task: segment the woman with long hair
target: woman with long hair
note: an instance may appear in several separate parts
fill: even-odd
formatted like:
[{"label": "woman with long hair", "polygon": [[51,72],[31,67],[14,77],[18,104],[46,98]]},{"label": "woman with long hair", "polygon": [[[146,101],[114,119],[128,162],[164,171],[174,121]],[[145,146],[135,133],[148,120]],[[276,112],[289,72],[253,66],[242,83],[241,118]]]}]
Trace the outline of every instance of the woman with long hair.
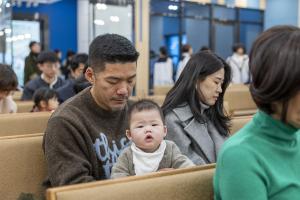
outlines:
[{"label": "woman with long hair", "polygon": [[228,136],[229,130],[229,117],[224,113],[223,104],[224,93],[230,82],[231,76],[230,66],[221,58],[215,54],[209,51],[203,51],[193,55],[189,61],[172,89],[168,93],[162,108],[166,119],[166,123],[168,130],[167,139],[174,141],[178,146],[182,153],[189,157],[197,165],[212,163],[216,162],[216,157],[221,146]]}]

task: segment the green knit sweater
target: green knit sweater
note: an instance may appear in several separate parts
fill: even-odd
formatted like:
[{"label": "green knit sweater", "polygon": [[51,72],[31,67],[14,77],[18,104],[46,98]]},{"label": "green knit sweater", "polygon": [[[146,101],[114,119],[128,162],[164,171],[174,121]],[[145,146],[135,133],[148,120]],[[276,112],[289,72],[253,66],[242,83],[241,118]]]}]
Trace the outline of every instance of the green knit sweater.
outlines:
[{"label": "green knit sweater", "polygon": [[215,200],[289,200],[300,199],[300,141],[299,130],[291,126],[285,124],[275,119],[260,110],[254,117],[252,121],[248,124],[236,134],[226,141],[218,157],[216,173],[214,179],[214,184]]}]

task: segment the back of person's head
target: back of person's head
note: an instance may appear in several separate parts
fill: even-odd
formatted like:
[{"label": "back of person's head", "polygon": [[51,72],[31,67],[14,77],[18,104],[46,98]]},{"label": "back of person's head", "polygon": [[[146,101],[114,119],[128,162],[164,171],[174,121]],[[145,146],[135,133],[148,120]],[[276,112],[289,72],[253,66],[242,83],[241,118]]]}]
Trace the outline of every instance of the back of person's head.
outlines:
[{"label": "back of person's head", "polygon": [[298,27],[290,26],[275,26],[265,31],[257,38],[253,44],[250,54],[249,64],[252,77],[252,82],[250,86],[250,91],[255,102],[259,109],[269,114],[275,113],[275,110],[273,106],[274,103],[282,103],[283,107],[282,106],[281,120],[285,122],[288,106],[288,101],[296,95],[300,90],[300,34],[300,30]]},{"label": "back of person's head", "polygon": [[189,44],[184,44],[181,49],[182,53],[188,53],[190,51],[191,47]]},{"label": "back of person's head", "polygon": [[202,51],[211,51],[211,49],[210,48],[206,46],[202,46],[199,50],[199,52]]},{"label": "back of person's head", "polygon": [[85,66],[85,70],[87,65],[88,59],[88,55],[84,53],[79,53],[81,54],[77,54],[73,56],[71,60],[71,64],[70,66],[72,71],[76,70],[80,65],[81,64],[83,64]]},{"label": "back of person's head", "polygon": [[242,49],[244,54],[246,53],[246,49],[244,45],[241,43],[237,43],[232,46],[232,51],[235,53],[237,53],[239,49]]},{"label": "back of person's head", "polygon": [[161,48],[160,46],[159,52],[160,50],[160,54],[166,57],[168,56],[168,52],[166,47],[162,46]]},{"label": "back of person's head", "polygon": [[69,58],[71,58],[74,54],[75,56],[75,52],[72,50],[68,50],[66,54],[66,57]]},{"label": "back of person's head", "polygon": [[114,34],[105,34],[103,35],[97,36],[92,42],[90,45],[89,50],[89,65],[95,72],[99,72],[104,70],[105,68],[105,64],[108,63],[117,63],[136,62],[138,58],[139,54],[136,50],[132,43],[126,38],[120,35]]},{"label": "back of person's head", "polygon": [[18,85],[18,82],[17,77],[13,69],[9,66],[4,64],[0,64],[0,91],[11,91],[16,89]]},{"label": "back of person's head", "polygon": [[54,63],[58,62],[59,61],[57,56],[54,52],[48,51],[44,51],[42,52],[38,55],[37,62],[37,63],[42,64],[47,62]]},{"label": "back of person's head", "polygon": [[221,87],[222,91],[219,95],[216,103],[207,110],[208,118],[214,122],[217,128],[222,134],[226,135],[228,131],[228,127],[227,122],[230,120],[225,115],[223,111],[223,99],[225,91],[229,84],[231,79],[231,71],[230,67],[222,58],[218,56],[214,53],[209,51],[201,51],[203,52],[198,52],[191,57],[176,83],[168,93],[162,107],[165,115],[170,112],[175,108],[186,102],[188,103],[195,118],[197,120],[201,122],[204,120],[201,111],[200,103],[201,99],[199,99],[197,88],[196,86],[198,82],[206,79],[206,77],[218,71],[223,68],[225,73],[223,83]]},{"label": "back of person's head", "polygon": [[139,100],[133,104],[132,105],[129,109],[128,114],[128,129],[129,129],[132,116],[133,115],[138,112],[153,110],[155,110],[159,112],[161,119],[161,120],[165,125],[165,121],[163,113],[159,105],[153,101],[148,99],[143,99]]},{"label": "back of person's head", "polygon": [[51,89],[47,87],[44,87],[37,89],[34,94],[33,97],[34,104],[34,108],[36,108],[39,110],[40,110],[44,109],[49,111],[52,110],[56,109],[56,108],[58,104],[57,105],[56,104],[54,108],[52,107],[49,108],[49,101],[52,99],[57,100],[58,96],[57,92],[53,89]]}]

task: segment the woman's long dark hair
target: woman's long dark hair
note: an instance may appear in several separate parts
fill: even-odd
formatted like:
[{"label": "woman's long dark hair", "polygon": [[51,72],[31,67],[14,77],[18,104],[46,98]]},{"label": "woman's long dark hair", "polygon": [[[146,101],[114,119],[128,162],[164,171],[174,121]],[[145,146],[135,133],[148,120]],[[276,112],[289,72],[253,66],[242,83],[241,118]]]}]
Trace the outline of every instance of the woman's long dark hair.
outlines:
[{"label": "woman's long dark hair", "polygon": [[[230,123],[229,125],[230,120],[229,117],[224,114],[223,107],[223,100],[225,91],[229,84],[231,79],[231,70],[229,65],[221,58],[215,54],[211,52],[207,51],[202,51],[204,52],[199,52],[193,55],[189,61],[181,74],[178,80],[173,87],[168,93],[162,107],[164,115],[168,114],[170,112],[175,108],[186,102],[188,103],[193,114],[195,118],[198,122],[203,123],[207,120],[206,117],[213,123],[221,135],[228,135],[229,131]],[[204,80],[207,76],[216,72],[224,67],[225,72],[224,81],[222,85],[222,92],[219,96],[215,104],[205,111],[206,116],[201,114],[201,107],[200,102],[197,91],[195,86],[199,80]]]}]

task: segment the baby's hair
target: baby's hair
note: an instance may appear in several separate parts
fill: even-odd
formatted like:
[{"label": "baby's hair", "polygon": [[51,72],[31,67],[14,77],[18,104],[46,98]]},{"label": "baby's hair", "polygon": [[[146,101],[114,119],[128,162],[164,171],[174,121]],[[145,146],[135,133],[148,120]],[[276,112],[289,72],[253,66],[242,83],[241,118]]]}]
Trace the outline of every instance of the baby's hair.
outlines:
[{"label": "baby's hair", "polygon": [[141,99],[134,103],[133,103],[129,109],[128,114],[128,122],[127,127],[129,130],[131,118],[134,113],[143,111],[148,110],[157,110],[159,112],[161,119],[164,125],[165,123],[165,121],[163,113],[159,105],[153,101],[148,99]]},{"label": "baby's hair", "polygon": [[58,98],[58,95],[56,91],[52,89],[46,87],[42,87],[35,91],[34,96],[33,94],[34,107],[38,107],[38,109],[40,105],[39,105],[41,101],[43,101],[47,102],[51,99],[54,98]]}]

